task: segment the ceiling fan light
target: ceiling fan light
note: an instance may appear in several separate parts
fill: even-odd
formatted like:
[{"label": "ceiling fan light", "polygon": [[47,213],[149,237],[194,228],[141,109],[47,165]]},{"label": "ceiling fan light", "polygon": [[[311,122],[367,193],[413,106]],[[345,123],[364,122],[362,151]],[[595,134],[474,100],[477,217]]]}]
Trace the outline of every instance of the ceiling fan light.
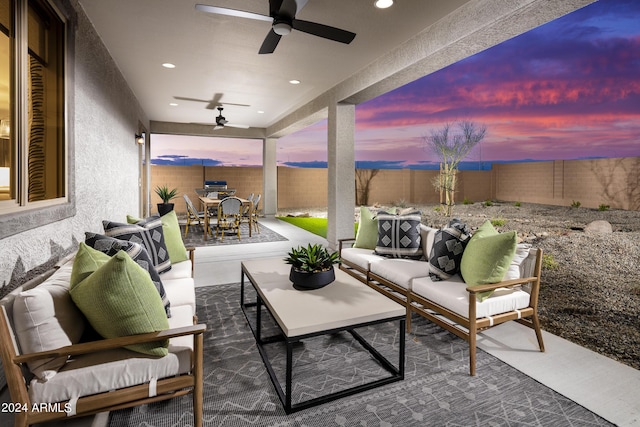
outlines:
[{"label": "ceiling fan light", "polygon": [[272,27],[274,32],[277,34],[282,36],[287,35],[290,33],[292,28],[291,25],[285,22],[275,22]]},{"label": "ceiling fan light", "polygon": [[393,0],[375,0],[374,4],[375,6],[376,7],[382,9],[387,8],[392,6],[394,2]]}]

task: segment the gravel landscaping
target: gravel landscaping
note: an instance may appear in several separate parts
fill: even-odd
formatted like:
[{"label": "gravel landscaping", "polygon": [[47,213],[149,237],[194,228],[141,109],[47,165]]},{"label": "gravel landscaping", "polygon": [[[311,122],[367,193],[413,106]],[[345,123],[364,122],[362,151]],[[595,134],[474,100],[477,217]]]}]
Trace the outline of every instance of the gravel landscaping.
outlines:
[{"label": "gravel landscaping", "polygon": [[[501,231],[516,230],[521,238],[543,249],[545,255],[539,309],[544,330],[640,370],[640,211],[602,210],[579,207],[555,206],[523,203],[519,206],[509,202],[495,202],[490,206],[479,203],[455,205],[453,216],[461,219],[473,229],[488,219],[500,224],[496,228]],[[437,212],[437,204],[413,206],[422,212],[423,223],[435,227],[443,227],[450,219]],[[586,226],[596,220],[606,221],[611,224],[611,232],[591,231]],[[326,216],[326,209],[303,210],[313,216]],[[384,209],[383,205],[371,209]]]}]

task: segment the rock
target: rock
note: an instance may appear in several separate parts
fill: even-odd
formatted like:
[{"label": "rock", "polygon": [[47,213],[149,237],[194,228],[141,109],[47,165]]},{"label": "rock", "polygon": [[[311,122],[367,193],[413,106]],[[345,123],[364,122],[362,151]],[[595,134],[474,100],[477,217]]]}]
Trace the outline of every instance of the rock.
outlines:
[{"label": "rock", "polygon": [[301,213],[303,212],[295,212],[297,213],[292,213],[287,215],[287,217],[291,217],[306,218],[310,217],[310,214],[307,212]]},{"label": "rock", "polygon": [[584,233],[602,233],[609,234],[613,232],[611,224],[607,221],[603,220],[596,220],[589,223],[584,229]]}]

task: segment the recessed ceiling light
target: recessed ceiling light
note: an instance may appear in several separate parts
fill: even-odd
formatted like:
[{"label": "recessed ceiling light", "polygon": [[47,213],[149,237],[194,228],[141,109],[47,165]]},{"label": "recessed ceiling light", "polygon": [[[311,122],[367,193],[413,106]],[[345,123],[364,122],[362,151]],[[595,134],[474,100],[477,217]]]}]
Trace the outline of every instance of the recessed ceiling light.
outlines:
[{"label": "recessed ceiling light", "polygon": [[163,63],[162,66],[166,68],[172,69],[176,67],[174,64],[170,63]]},{"label": "recessed ceiling light", "polygon": [[392,0],[375,0],[374,4],[375,6],[376,7],[382,9],[391,7],[394,3],[394,1]]},{"label": "recessed ceiling light", "polygon": [[264,114],[265,112],[261,110],[258,110],[257,113],[260,114]]},{"label": "recessed ceiling light", "polygon": [[168,105],[172,106],[178,106],[178,104],[173,102]]},{"label": "recessed ceiling light", "polygon": [[295,79],[291,80],[290,79],[289,83],[295,85],[302,83],[299,80]]}]

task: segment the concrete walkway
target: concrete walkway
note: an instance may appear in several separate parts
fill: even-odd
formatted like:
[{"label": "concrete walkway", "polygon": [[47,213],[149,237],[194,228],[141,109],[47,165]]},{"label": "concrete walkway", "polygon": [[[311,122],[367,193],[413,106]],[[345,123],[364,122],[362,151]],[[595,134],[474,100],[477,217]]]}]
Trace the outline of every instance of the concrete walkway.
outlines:
[{"label": "concrete walkway", "polygon": [[[515,322],[508,322],[479,334],[478,347],[561,394],[618,426],[640,426],[640,371],[605,357],[551,334],[543,332],[546,352],[542,353],[537,350],[537,342],[533,331]],[[326,240],[282,221],[264,217],[260,222],[290,240],[278,242],[201,247],[196,250],[195,263],[195,281],[197,287],[221,284],[240,282],[240,262],[245,259],[284,256],[293,247],[315,243],[327,244]]]}]

